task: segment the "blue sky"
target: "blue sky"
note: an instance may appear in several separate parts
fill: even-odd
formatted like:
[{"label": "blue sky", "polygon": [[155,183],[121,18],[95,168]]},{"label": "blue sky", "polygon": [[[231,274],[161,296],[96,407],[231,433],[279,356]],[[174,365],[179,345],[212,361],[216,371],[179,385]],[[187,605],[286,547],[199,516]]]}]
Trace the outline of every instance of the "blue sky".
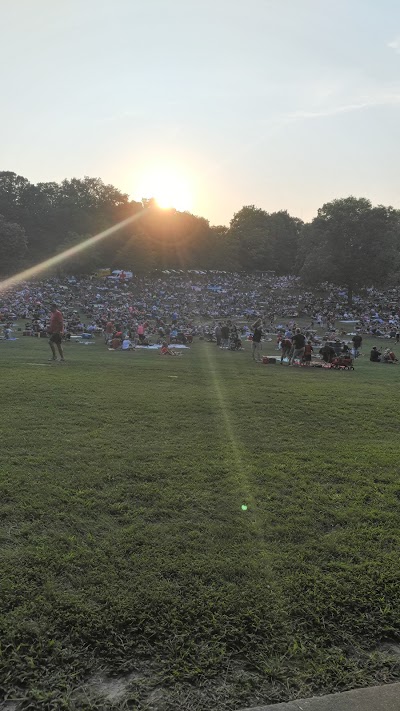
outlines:
[{"label": "blue sky", "polygon": [[325,201],[351,194],[400,208],[400,3],[395,0],[144,0],[13,0],[0,8],[1,151],[0,170],[12,170],[36,182],[91,175],[100,177],[140,200],[146,174],[162,170],[178,176],[192,194],[190,209],[215,224],[226,224],[244,204],[254,204],[269,211],[284,209],[308,221]]}]

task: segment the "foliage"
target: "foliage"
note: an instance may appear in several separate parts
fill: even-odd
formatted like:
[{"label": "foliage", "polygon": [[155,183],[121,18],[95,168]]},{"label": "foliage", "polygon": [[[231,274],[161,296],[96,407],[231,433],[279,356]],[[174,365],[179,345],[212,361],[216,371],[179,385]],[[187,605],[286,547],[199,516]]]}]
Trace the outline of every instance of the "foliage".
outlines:
[{"label": "foliage", "polygon": [[[116,699],[114,708],[166,710],[175,708],[232,709],[395,680],[400,672],[399,659],[380,650],[380,641],[400,639],[398,434],[400,410],[395,407],[387,417],[387,394],[399,386],[400,369],[359,360],[353,373],[251,365],[250,353],[221,352],[214,345],[198,342],[180,358],[163,359],[155,352],[109,353],[101,342],[89,348],[66,343],[66,366],[31,367],[47,361],[47,342],[28,338],[2,344],[2,462],[0,478],[1,538],[0,697],[23,699],[22,709],[107,709],[113,703],[87,700],[95,693],[93,678],[104,668],[109,676],[134,673],[127,686],[127,701]],[[304,426],[293,427],[293,401],[297,420]],[[305,426],[312,436],[305,445]]]},{"label": "foliage", "polygon": [[309,225],[285,211],[270,213],[253,205],[245,206],[234,215],[229,226],[211,226],[206,219],[186,212],[160,209],[153,198],[144,199],[141,203],[135,202],[112,185],[106,185],[98,178],[71,179],[56,183],[31,184],[27,179],[10,172],[0,172],[0,212],[5,221],[19,226],[26,235],[27,245],[20,240],[20,249],[9,251],[5,245],[2,252],[8,254],[1,266],[2,273],[17,271],[23,257],[29,266],[62,251],[67,247],[129,218],[132,222],[61,268],[79,273],[94,271],[97,267],[126,268],[138,273],[156,269],[217,269],[229,271],[275,271],[278,275],[299,273],[307,284],[315,284],[327,281],[347,286],[350,296],[354,288],[378,284],[398,277],[400,270],[400,243],[399,212],[390,207],[373,207],[367,199],[350,197],[336,200],[323,206]]},{"label": "foliage", "polygon": [[11,268],[19,266],[24,258],[27,248],[27,242],[25,233],[22,227],[16,223],[8,221],[0,214],[0,274],[7,274]]},{"label": "foliage", "polygon": [[398,255],[400,227],[399,213],[391,208],[382,206],[372,207],[369,200],[350,197],[325,204],[318,212],[318,216],[303,230],[302,241],[302,251],[304,259],[301,274],[308,283],[317,284],[326,281],[339,285],[347,286],[350,296],[355,288],[367,285],[382,284],[395,269],[398,264]]},{"label": "foliage", "polygon": [[287,211],[279,211],[269,215],[268,222],[268,227],[272,242],[273,264],[273,268],[279,275],[292,274],[296,273],[296,264],[299,240],[300,235],[303,227],[303,223],[300,219],[290,216]]},{"label": "foliage", "polygon": [[259,270],[269,270],[273,269],[273,259],[272,242],[269,227],[269,216],[265,211],[252,205],[241,208],[239,212],[235,214],[230,224],[230,238],[237,242],[239,261],[243,269],[248,271]]},{"label": "foliage", "polygon": [[[77,252],[60,264],[58,271],[60,275],[67,274],[72,274],[76,275],[92,273],[102,266],[101,249],[94,247]],[[88,239],[92,235],[82,235],[72,232],[67,234],[65,241],[60,244],[58,250],[61,253],[69,249],[77,247]]]}]

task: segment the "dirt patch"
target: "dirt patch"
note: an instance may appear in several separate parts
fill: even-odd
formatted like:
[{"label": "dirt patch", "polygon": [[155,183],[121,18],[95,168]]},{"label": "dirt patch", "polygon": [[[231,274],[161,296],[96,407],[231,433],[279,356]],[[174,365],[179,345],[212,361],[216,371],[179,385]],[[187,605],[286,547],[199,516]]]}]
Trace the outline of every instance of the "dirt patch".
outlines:
[{"label": "dirt patch", "polygon": [[133,673],[118,677],[96,676],[89,680],[88,685],[92,693],[96,696],[100,696],[111,702],[117,701],[123,698],[127,693],[129,689],[129,685],[134,682],[140,683],[145,678],[144,675],[137,672],[131,672]]},{"label": "dirt patch", "polygon": [[393,655],[400,655],[400,643],[399,643],[395,641],[386,641],[379,646],[377,651]]}]

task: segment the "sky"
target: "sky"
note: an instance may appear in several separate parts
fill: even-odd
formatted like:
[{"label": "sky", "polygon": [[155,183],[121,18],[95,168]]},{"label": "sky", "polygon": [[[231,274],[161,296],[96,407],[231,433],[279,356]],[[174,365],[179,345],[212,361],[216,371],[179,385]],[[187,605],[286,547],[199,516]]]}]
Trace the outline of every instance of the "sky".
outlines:
[{"label": "sky", "polygon": [[1,0],[0,5],[0,170],[11,170],[36,183],[84,176],[99,177],[138,200],[157,190],[169,194],[178,209],[188,209],[215,224],[227,224],[242,206],[253,204],[270,212],[283,209],[304,220],[311,220],[326,201],[350,195],[369,198],[373,204],[400,205],[400,3],[396,0],[170,0]]}]

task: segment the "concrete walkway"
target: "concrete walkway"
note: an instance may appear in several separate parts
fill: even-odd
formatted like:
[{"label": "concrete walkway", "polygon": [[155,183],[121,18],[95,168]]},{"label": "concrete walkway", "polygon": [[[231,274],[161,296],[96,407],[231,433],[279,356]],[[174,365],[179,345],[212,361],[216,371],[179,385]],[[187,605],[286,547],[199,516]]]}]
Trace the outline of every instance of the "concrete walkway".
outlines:
[{"label": "concrete walkway", "polygon": [[260,706],[237,710],[240,711],[400,711],[400,683],[361,689],[325,696],[287,702],[264,706]]}]

